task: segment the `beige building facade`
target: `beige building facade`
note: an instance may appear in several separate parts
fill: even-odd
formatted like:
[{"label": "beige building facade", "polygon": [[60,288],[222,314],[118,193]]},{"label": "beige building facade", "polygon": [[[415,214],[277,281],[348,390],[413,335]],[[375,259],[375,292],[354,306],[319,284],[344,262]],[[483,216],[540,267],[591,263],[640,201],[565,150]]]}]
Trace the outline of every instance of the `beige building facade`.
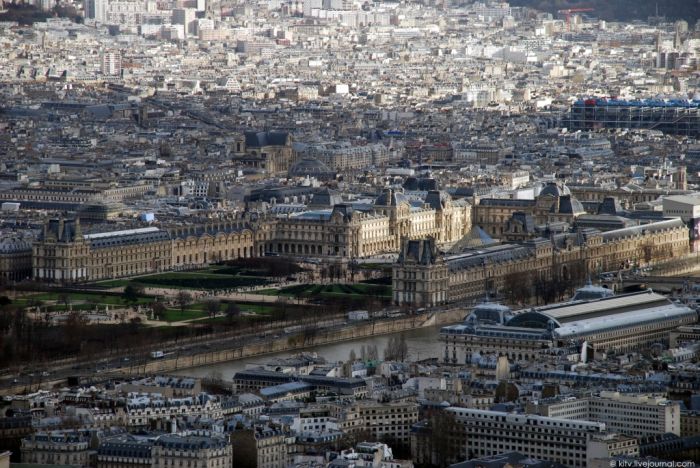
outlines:
[{"label": "beige building facade", "polygon": [[[469,250],[459,253],[415,256],[415,252],[425,252],[434,250],[430,240],[421,241],[425,246],[416,246],[414,241],[408,241],[397,261],[393,268],[393,300],[398,305],[406,304],[421,307],[464,301],[476,301],[482,299],[486,294],[501,291],[507,286],[507,279],[516,275],[522,275],[523,280],[532,282],[536,278],[551,278],[553,271],[565,279],[570,278],[575,274],[618,270],[632,265],[647,266],[685,256],[689,253],[689,235],[687,225],[677,218],[602,233],[596,230],[574,233],[560,234],[547,239],[535,239],[519,244],[504,244]],[[416,291],[430,291],[430,295],[415,294]]]},{"label": "beige building facade", "polygon": [[[203,266],[214,262],[256,256],[256,233],[240,220],[234,220],[168,229],[153,227],[123,230],[90,234],[83,234],[79,219],[67,220],[54,219],[48,222],[39,238],[33,245],[32,266],[34,279],[47,282],[68,283],[126,277],[188,267]],[[260,236],[267,232],[262,230]]]},{"label": "beige building facade", "polygon": [[403,238],[416,239],[434,238],[439,245],[448,245],[457,241],[471,229],[471,205],[465,200],[452,200],[445,192],[429,191],[420,203],[412,203],[399,191],[387,188],[375,201],[371,209],[361,211],[348,204],[337,204],[328,209],[304,212],[277,218],[274,223],[267,251],[285,255],[310,256],[330,256],[348,258],[361,258],[381,254],[398,252]]},{"label": "beige building facade", "polygon": [[334,204],[332,208],[308,211],[293,215],[276,217],[252,213],[215,221],[204,220],[185,225],[140,228],[85,234],[78,219],[67,220],[55,219],[48,221],[32,250],[32,274],[34,279],[47,282],[70,283],[132,276],[186,268],[192,268],[239,258],[260,257],[271,254],[298,257],[331,257],[338,260],[368,257],[373,255],[394,253],[399,249],[402,238],[416,239],[433,238],[442,245],[449,245],[464,236],[471,226],[471,205],[464,200],[453,201],[445,192],[429,191],[423,201],[410,203],[401,193],[389,189],[380,196],[369,210],[357,210],[347,204]]}]

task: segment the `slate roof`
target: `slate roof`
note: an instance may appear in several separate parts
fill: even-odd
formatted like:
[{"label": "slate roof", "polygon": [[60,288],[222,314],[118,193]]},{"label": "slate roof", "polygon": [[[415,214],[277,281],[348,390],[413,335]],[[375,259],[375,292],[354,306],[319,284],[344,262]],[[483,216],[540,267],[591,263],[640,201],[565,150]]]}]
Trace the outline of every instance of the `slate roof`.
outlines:
[{"label": "slate roof", "polygon": [[512,199],[490,198],[484,198],[479,201],[479,206],[498,206],[521,207],[530,207],[535,206],[536,202],[535,200],[523,199]]},{"label": "slate roof", "polygon": [[374,204],[380,206],[397,206],[402,203],[409,203],[406,197],[404,194],[393,189],[387,189],[382,192],[382,194],[375,200]]},{"label": "slate roof", "polygon": [[268,132],[244,132],[246,147],[253,148],[261,148],[267,146],[286,146],[289,134],[286,132],[279,132],[272,131]]},{"label": "slate roof", "polygon": [[117,246],[132,245],[136,245],[166,241],[170,240],[170,236],[168,232],[157,228],[146,228],[142,229],[137,229],[95,234],[89,234],[83,237],[90,241],[91,247],[95,249],[104,248],[109,248]]},{"label": "slate roof", "polygon": [[575,198],[570,195],[562,195],[559,200],[559,207],[558,211],[555,211],[555,204],[551,207],[550,212],[555,212],[563,214],[574,214],[586,212],[585,211],[582,204]]},{"label": "slate roof", "polygon": [[550,195],[556,198],[567,195],[571,195],[570,189],[564,184],[560,185],[555,182],[550,182],[539,192],[539,198],[546,195]]},{"label": "slate roof", "polygon": [[98,455],[138,458],[149,459],[151,455],[153,444],[152,440],[137,438],[128,434],[124,434],[104,440],[98,449]]},{"label": "slate roof", "polygon": [[679,218],[674,218],[642,225],[625,228],[606,232],[602,234],[604,241],[610,241],[621,238],[638,236],[647,233],[657,232],[669,229],[680,228],[685,227],[685,223]]},{"label": "slate roof", "polygon": [[163,435],[156,440],[155,445],[161,446],[167,448],[179,450],[198,450],[210,448],[224,448],[228,443],[222,438],[195,436]]},{"label": "slate roof", "polygon": [[266,398],[274,398],[280,396],[284,396],[290,393],[296,393],[310,391],[314,388],[311,384],[304,382],[290,382],[286,383],[277,385],[263,388],[259,391],[261,395]]},{"label": "slate roof", "polygon": [[443,191],[433,190],[429,190],[425,198],[424,202],[436,210],[440,210],[447,206],[451,199],[450,195]]},{"label": "slate roof", "polygon": [[482,267],[486,263],[498,263],[524,259],[532,255],[532,251],[527,247],[519,245],[509,244],[492,246],[483,249],[470,251],[470,252],[451,256],[446,259],[450,271],[454,271],[478,267]]}]

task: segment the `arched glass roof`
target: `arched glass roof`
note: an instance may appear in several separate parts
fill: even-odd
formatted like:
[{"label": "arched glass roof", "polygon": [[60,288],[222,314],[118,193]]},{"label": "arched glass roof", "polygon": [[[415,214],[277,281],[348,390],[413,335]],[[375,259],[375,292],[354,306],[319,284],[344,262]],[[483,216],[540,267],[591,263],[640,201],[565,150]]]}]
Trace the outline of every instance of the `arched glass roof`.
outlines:
[{"label": "arched glass roof", "polygon": [[506,325],[510,327],[519,327],[541,329],[549,329],[549,322],[554,322],[555,328],[561,326],[558,322],[551,317],[542,313],[534,311],[528,311],[520,314],[512,318]]}]

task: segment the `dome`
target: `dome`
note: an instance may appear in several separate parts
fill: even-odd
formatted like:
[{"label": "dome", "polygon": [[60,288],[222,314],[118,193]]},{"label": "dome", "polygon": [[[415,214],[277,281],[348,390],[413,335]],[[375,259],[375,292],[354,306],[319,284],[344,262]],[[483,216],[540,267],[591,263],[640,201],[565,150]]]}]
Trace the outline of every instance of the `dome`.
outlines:
[{"label": "dome", "polygon": [[483,303],[474,307],[471,313],[465,318],[465,322],[491,323],[504,325],[512,318],[512,313],[510,308],[504,305],[496,303]]},{"label": "dome", "polygon": [[564,184],[560,184],[556,182],[548,182],[542,189],[539,194],[539,198],[547,195],[552,196],[556,198],[566,195],[570,195],[571,193],[568,187]]},{"label": "dome", "polygon": [[308,176],[320,179],[335,178],[335,172],[330,169],[323,163],[317,159],[312,157],[306,156],[291,165],[288,171],[288,175],[291,177],[304,177]]},{"label": "dome", "polygon": [[8,237],[0,240],[0,254],[10,254],[26,252],[31,252],[32,248],[31,243],[21,238],[17,237]]},{"label": "dome", "polygon": [[576,293],[571,300],[573,301],[584,300],[590,300],[601,299],[614,296],[614,292],[610,289],[599,286],[594,285],[589,282],[586,286],[583,287],[576,290]]}]

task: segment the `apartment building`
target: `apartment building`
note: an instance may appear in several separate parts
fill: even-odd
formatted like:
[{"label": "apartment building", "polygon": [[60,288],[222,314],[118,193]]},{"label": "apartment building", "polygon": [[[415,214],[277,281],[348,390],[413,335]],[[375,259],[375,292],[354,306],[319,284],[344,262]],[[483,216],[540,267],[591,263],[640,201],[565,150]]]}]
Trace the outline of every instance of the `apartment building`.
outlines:
[{"label": "apartment building", "polygon": [[610,466],[609,459],[616,457],[627,457],[631,458],[639,456],[639,444],[637,439],[633,437],[616,434],[603,434],[592,436],[587,448],[587,459],[589,466],[597,460],[602,460],[609,461],[603,466]]},{"label": "apartment building", "polygon": [[587,420],[605,423],[608,430],[629,436],[642,437],[658,434],[672,433],[681,436],[681,418],[680,403],[666,399],[663,395],[643,394],[622,394],[618,392],[602,391],[598,395],[581,398],[570,397],[560,398],[553,401],[542,400],[536,404],[529,404],[526,411],[548,417],[566,419]]},{"label": "apartment building", "polygon": [[336,407],[336,415],[341,429],[349,433],[368,432],[373,440],[389,439],[407,447],[411,444],[411,428],[418,420],[418,405],[414,402],[398,402],[384,403],[373,401],[360,401],[347,407]]},{"label": "apartment building", "polygon": [[232,447],[225,438],[210,435],[184,435],[170,434],[159,436],[154,443],[152,451],[153,463],[152,468],[162,468],[180,466],[188,466],[192,468],[219,468],[232,466]]},{"label": "apartment building", "polygon": [[127,423],[129,427],[142,428],[149,428],[154,422],[168,421],[177,416],[198,416],[214,418],[220,418],[223,414],[221,403],[218,399],[203,393],[194,397],[172,398],[165,398],[155,394],[133,394],[129,396],[127,403]]},{"label": "apartment building", "polygon": [[519,414],[454,407],[445,410],[453,413],[458,423],[464,427],[466,437],[464,442],[468,451],[476,457],[490,456],[505,452],[516,451],[534,458],[552,461],[564,464],[570,467],[587,467],[587,446],[592,437],[605,432],[605,424],[597,422],[546,417],[537,415]]},{"label": "apartment building", "polygon": [[90,460],[97,446],[97,440],[91,431],[52,431],[50,432],[37,432],[23,439],[21,445],[22,463],[48,465],[54,464],[59,465],[69,465],[85,467],[90,465]]}]

